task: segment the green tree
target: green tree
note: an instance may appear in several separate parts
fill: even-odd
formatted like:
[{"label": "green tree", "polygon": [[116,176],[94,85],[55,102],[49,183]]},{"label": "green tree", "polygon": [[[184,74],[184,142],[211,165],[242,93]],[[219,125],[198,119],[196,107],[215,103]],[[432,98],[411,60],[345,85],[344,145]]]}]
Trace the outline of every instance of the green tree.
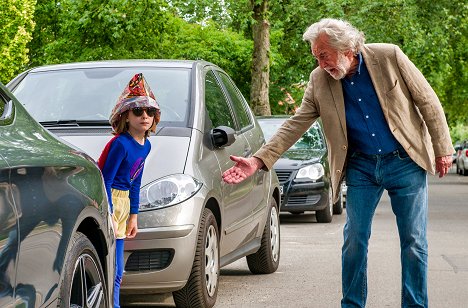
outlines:
[{"label": "green tree", "polygon": [[28,54],[27,44],[32,38],[31,34],[34,28],[33,14],[36,0],[5,0],[0,7],[0,38],[1,42],[0,49],[0,80],[4,83],[8,82],[13,76],[21,71],[29,61]]}]

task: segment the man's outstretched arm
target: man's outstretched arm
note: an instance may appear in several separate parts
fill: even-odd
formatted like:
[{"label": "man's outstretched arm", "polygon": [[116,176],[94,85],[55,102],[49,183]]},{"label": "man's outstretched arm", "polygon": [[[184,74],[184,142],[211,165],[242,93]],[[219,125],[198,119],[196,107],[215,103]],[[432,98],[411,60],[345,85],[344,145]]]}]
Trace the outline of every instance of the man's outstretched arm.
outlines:
[{"label": "man's outstretched arm", "polygon": [[230,156],[230,159],[234,161],[235,165],[229,169],[224,172],[222,176],[225,182],[231,184],[236,184],[241,182],[253,174],[264,166],[264,163],[259,158],[255,157],[246,158],[242,157],[234,156]]}]

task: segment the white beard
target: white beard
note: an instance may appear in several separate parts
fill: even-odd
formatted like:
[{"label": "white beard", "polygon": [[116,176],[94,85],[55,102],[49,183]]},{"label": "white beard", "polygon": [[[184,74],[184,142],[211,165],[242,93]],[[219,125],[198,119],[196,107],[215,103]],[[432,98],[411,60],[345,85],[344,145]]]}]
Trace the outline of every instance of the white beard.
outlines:
[{"label": "white beard", "polygon": [[347,74],[350,68],[351,64],[344,55],[340,53],[339,55],[338,62],[336,66],[337,67],[333,69],[329,68],[324,68],[327,73],[329,73],[335,80],[339,80],[345,77]]}]

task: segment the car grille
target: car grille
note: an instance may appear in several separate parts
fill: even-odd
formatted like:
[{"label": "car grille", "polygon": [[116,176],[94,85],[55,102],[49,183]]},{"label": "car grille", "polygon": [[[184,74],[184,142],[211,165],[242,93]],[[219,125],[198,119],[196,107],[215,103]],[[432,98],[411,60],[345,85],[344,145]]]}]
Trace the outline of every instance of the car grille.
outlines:
[{"label": "car grille", "polygon": [[290,196],[287,202],[287,205],[290,206],[296,206],[313,205],[317,203],[320,199],[320,195],[310,195],[306,196]]},{"label": "car grille", "polygon": [[278,179],[280,183],[286,182],[290,177],[292,173],[292,171],[290,170],[283,171],[279,171],[277,170],[276,172]]},{"label": "car grille", "polygon": [[167,267],[172,261],[174,253],[174,250],[170,249],[160,249],[156,250],[148,250],[136,251],[132,252],[128,259],[126,263],[125,270],[130,272],[131,271],[142,271],[161,270]]}]

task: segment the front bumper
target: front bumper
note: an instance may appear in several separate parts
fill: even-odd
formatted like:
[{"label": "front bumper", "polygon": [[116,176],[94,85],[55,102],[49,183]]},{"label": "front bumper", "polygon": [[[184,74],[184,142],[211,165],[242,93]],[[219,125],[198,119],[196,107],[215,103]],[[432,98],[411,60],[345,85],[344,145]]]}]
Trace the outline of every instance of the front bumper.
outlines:
[{"label": "front bumper", "polygon": [[203,194],[198,194],[192,198],[178,205],[158,210],[140,212],[138,220],[139,230],[135,238],[125,240],[124,261],[125,267],[120,294],[150,294],[171,292],[182,288],[186,284],[192,268],[196,248],[200,215],[205,200]]},{"label": "front bumper", "polygon": [[283,186],[283,193],[281,196],[281,205],[280,211],[285,212],[292,212],[315,211],[324,209],[328,204],[328,190],[323,182],[311,183],[295,183],[291,181],[279,184]]},{"label": "front bumper", "polygon": [[197,234],[195,225],[184,225],[178,226],[153,228],[140,230],[136,238],[131,240],[126,240],[124,256],[125,272],[122,283],[121,294],[134,294],[161,293],[174,291],[183,287],[186,283],[192,267],[197,238]]}]

